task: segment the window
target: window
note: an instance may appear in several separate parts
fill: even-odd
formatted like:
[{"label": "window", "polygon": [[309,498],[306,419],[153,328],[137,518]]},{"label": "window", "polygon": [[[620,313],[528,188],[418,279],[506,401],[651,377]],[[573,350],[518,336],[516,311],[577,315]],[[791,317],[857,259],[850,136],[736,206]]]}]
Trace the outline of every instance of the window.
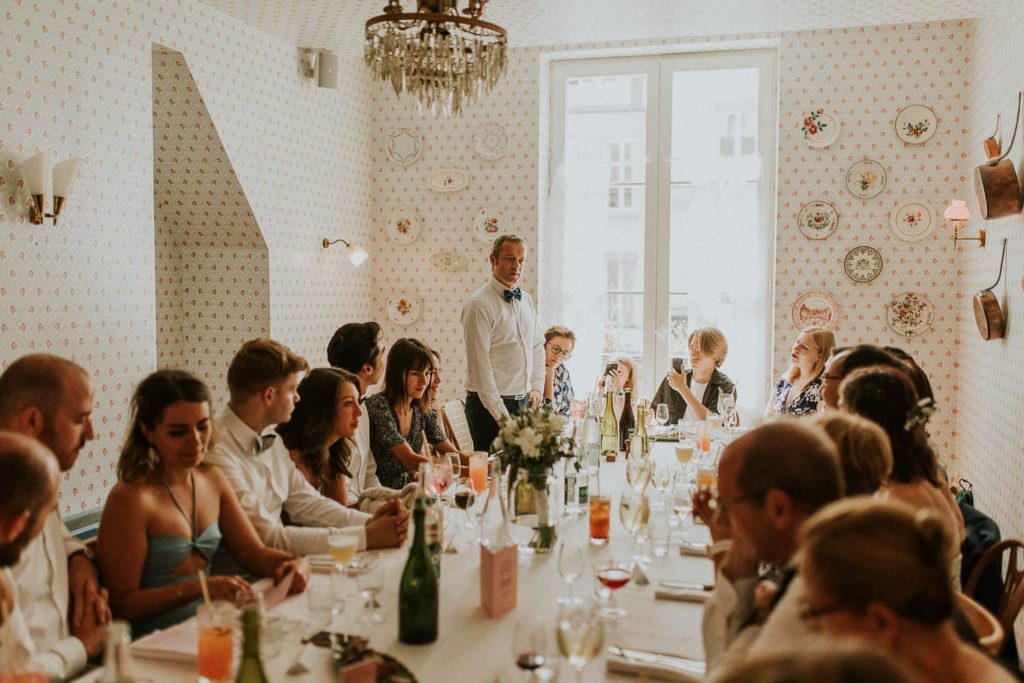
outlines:
[{"label": "window", "polygon": [[724,332],[731,346],[722,370],[739,384],[741,408],[760,414],[770,383],[772,258],[774,238],[774,186],[769,169],[775,169],[775,54],[769,51],[746,51],[551,62],[549,189],[541,232],[541,315],[546,324],[564,324],[575,330],[578,341],[569,366],[581,392],[599,375],[606,358],[623,355],[638,359],[639,392],[650,396],[668,368],[671,357],[685,355],[687,334],[698,327],[715,326]]}]

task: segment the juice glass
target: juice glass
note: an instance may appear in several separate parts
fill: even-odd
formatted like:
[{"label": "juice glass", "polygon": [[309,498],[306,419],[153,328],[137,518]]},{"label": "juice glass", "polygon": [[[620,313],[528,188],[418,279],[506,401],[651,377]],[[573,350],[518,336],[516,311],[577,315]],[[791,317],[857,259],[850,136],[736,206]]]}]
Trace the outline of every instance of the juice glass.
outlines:
[{"label": "juice glass", "polygon": [[469,482],[473,489],[479,494],[487,489],[487,465],[488,453],[484,451],[474,451],[469,458]]},{"label": "juice glass", "polygon": [[590,543],[596,545],[604,545],[609,541],[611,498],[604,496],[596,495],[589,498],[589,521]]},{"label": "juice glass", "polygon": [[715,489],[717,482],[717,468],[712,465],[703,465],[697,468],[696,483],[698,488],[706,488],[710,490]]},{"label": "juice glass", "polygon": [[215,601],[210,605],[203,604],[198,607],[196,615],[198,627],[198,671],[201,682],[208,683],[219,681],[230,681],[232,676],[234,628],[236,620],[236,609],[231,603],[224,601]]}]

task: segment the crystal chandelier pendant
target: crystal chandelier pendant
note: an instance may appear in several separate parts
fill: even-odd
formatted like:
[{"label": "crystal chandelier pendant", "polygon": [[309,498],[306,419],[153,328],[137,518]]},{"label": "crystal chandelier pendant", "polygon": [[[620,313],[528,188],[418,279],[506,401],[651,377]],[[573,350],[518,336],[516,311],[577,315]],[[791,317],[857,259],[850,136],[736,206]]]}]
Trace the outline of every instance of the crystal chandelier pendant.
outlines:
[{"label": "crystal chandelier pendant", "polygon": [[416,13],[405,13],[399,0],[389,0],[384,12],[366,22],[364,60],[376,79],[390,84],[397,96],[409,95],[416,101],[419,111],[446,118],[461,116],[462,107],[492,90],[507,69],[507,33],[502,27],[480,19],[487,0],[472,0],[460,14],[456,0],[418,0]]}]

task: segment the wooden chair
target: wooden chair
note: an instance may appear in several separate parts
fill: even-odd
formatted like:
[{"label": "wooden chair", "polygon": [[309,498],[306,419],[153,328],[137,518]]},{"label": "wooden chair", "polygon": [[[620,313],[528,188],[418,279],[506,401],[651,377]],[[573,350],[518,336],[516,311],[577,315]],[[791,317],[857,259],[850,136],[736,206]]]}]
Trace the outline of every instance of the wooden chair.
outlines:
[{"label": "wooden chair", "polygon": [[465,412],[465,407],[463,401],[459,399],[455,399],[446,403],[441,409],[441,414],[446,432],[456,449],[462,452],[468,452],[474,450],[474,446]]},{"label": "wooden chair", "polygon": [[1003,552],[1008,550],[1008,558],[1004,578],[1004,585],[996,615],[1008,640],[1012,639],[1014,623],[1024,607],[1024,540],[1017,538],[1010,538],[995,544],[984,553],[971,573],[966,586],[965,593],[970,596],[974,595],[982,574],[987,566],[994,561],[1001,561]]},{"label": "wooden chair", "polygon": [[998,619],[981,605],[963,593],[957,592],[955,596],[958,608],[971,625],[978,636],[980,646],[995,657],[1001,650],[1007,632]]}]

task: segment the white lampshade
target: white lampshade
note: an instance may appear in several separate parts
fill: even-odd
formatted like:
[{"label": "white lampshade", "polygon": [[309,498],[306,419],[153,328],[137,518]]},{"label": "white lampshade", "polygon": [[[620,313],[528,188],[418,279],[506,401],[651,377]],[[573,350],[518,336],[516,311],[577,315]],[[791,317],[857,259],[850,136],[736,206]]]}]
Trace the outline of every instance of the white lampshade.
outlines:
[{"label": "white lampshade", "polygon": [[369,254],[360,246],[353,244],[347,244],[346,251],[349,259],[353,265],[357,267],[362,265],[369,257]]},{"label": "white lampshade", "polygon": [[69,196],[73,185],[83,160],[79,158],[70,158],[55,165],[53,171],[53,194],[58,197],[63,197],[65,198]]},{"label": "white lampshade", "polygon": [[33,195],[45,195],[47,188],[49,172],[49,155],[45,152],[40,152],[24,162],[22,165],[22,172],[25,178],[29,193]]},{"label": "white lampshade", "polygon": [[950,206],[945,209],[944,216],[946,220],[955,221],[966,221],[970,219],[970,213],[965,201],[961,200],[952,200]]}]

